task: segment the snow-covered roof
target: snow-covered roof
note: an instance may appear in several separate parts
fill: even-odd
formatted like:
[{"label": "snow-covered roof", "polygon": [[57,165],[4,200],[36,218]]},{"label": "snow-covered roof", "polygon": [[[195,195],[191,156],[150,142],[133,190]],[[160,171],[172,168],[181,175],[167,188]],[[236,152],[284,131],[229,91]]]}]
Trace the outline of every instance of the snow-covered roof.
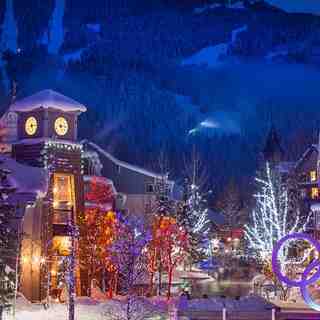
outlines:
[{"label": "snow-covered roof", "polygon": [[48,108],[57,109],[66,112],[84,112],[87,110],[85,106],[76,101],[57,92],[51,89],[47,89],[34,94],[23,99],[17,101],[10,106],[10,111],[19,112],[25,112],[40,108],[50,109]]},{"label": "snow-covered roof", "polygon": [[314,151],[318,152],[318,145],[314,144],[311,145],[311,147],[310,145],[298,160],[295,165],[295,168],[297,168],[302,164],[305,159],[310,153]]},{"label": "snow-covered roof", "polygon": [[[96,144],[92,142],[83,139],[82,143],[90,146],[96,150],[98,152],[106,157],[111,161],[121,167],[127,168],[128,169],[156,179],[161,179],[164,177],[160,174],[158,174],[145,169],[125,162],[120,160],[116,158],[108,152],[103,149]],[[169,183],[173,184],[173,181],[169,181]]]},{"label": "snow-covered roof", "polygon": [[41,168],[33,167],[21,164],[17,162],[13,159],[4,155],[0,155],[0,168],[9,170],[11,172],[8,176],[8,180],[13,187],[17,188],[17,193],[31,193],[35,194],[40,197],[44,197],[46,195],[48,188],[48,174],[46,170]]},{"label": "snow-covered roof", "polygon": [[281,161],[277,167],[277,169],[278,169],[280,173],[288,173],[292,171],[292,169],[294,169],[296,164],[295,162],[283,161],[282,163]]},{"label": "snow-covered roof", "polygon": [[314,203],[316,204],[312,204],[310,208],[312,212],[313,211],[320,211],[320,203]]}]

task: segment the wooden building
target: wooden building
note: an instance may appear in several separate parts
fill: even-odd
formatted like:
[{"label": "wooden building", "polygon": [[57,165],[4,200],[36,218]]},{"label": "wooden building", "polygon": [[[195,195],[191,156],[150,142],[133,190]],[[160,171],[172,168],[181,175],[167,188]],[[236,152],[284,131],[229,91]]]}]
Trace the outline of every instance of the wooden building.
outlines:
[{"label": "wooden building", "polygon": [[[79,225],[80,219],[90,213],[90,209],[99,207],[103,212],[118,209],[127,214],[145,215],[151,212],[156,196],[157,188],[163,181],[164,176],[127,163],[118,159],[92,142],[86,141],[77,142],[77,126],[78,116],[87,109],[79,103],[52,90],[45,90],[12,103],[1,119],[1,128],[5,132],[0,145],[0,166],[7,167],[12,171],[12,178],[18,189],[10,201],[19,208],[19,219],[18,226],[21,237],[20,266],[20,282],[19,289],[31,302],[39,302],[54,294],[65,271],[66,259],[70,252],[70,222]],[[78,295],[87,295],[88,283],[87,271],[79,262],[79,244],[77,243],[76,291]],[[166,186],[168,197],[179,200],[182,195],[178,186],[173,181],[166,179]],[[101,189],[105,199],[97,199],[90,196]]]},{"label": "wooden building", "polygon": [[[112,181],[117,192],[117,208],[127,212],[127,214],[144,215],[148,216],[152,210],[156,197],[157,187],[164,179],[165,176],[128,163],[120,160],[96,144],[87,140],[83,140],[83,145],[85,153],[85,171],[95,166],[96,170],[100,172],[102,176],[108,177]],[[182,189],[172,180],[167,179],[166,181],[168,193],[168,197],[173,200],[182,200]]]},{"label": "wooden building", "polygon": [[[35,198],[23,204],[24,212],[21,216],[21,229],[23,236],[21,250],[21,269],[20,290],[30,301],[42,301],[58,284],[58,278],[65,256],[69,254],[70,244],[70,220],[76,223],[84,210],[84,189],[83,184],[82,145],[77,142],[77,117],[87,109],[77,102],[51,90],[44,90],[14,103],[9,108],[5,116],[10,125],[9,136],[5,140],[13,160],[24,167],[26,174],[36,168],[44,172],[47,183],[47,190],[41,193],[37,192]],[[77,293],[82,294],[80,274],[79,268],[77,274]]]}]

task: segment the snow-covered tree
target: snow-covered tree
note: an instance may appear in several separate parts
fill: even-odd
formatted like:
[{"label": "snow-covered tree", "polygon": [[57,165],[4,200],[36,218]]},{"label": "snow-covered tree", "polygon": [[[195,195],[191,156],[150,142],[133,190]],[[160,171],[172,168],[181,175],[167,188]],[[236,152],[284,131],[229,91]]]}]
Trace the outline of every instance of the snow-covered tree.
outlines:
[{"label": "snow-covered tree", "polygon": [[65,7],[65,0],[56,0],[55,3],[55,8],[52,15],[49,26],[49,39],[48,50],[49,54],[53,54],[54,55],[58,54],[64,40],[64,31],[63,22]]},{"label": "snow-covered tree", "polygon": [[13,269],[15,265],[18,247],[17,238],[17,231],[13,228],[11,219],[13,219],[15,212],[13,206],[9,204],[7,200],[9,195],[16,189],[9,184],[8,177],[9,171],[4,169],[0,169],[0,255],[0,319],[2,319],[2,314],[4,309],[11,306],[15,293],[16,281],[18,276]]},{"label": "snow-covered tree", "polygon": [[[248,241],[249,247],[263,262],[269,265],[271,260],[272,252],[275,243],[283,237],[294,232],[300,232],[304,231],[309,221],[309,216],[302,219],[298,208],[293,209],[290,205],[289,193],[286,184],[282,182],[278,172],[274,169],[272,170],[267,162],[266,166],[264,178],[255,178],[260,187],[259,192],[255,195],[256,201],[256,206],[252,213],[250,224],[245,226],[245,236]],[[279,258],[283,266],[289,263],[289,243],[286,243],[280,253]]]}]

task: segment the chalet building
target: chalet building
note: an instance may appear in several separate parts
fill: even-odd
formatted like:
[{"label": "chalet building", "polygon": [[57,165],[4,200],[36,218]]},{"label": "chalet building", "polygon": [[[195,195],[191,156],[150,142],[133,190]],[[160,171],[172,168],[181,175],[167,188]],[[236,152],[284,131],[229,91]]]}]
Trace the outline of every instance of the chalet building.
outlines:
[{"label": "chalet building", "polygon": [[319,170],[318,166],[319,160],[319,146],[315,144],[309,146],[300,158],[296,161],[285,161],[285,153],[280,142],[280,138],[275,129],[273,125],[267,137],[265,147],[263,151],[264,159],[273,165],[275,169],[279,172],[284,182],[290,177],[293,178],[299,189],[298,192],[298,196],[300,200],[300,212],[305,218],[312,210],[312,215],[310,223],[308,226],[308,231],[317,234],[317,230],[320,230],[320,204],[319,206],[320,198],[319,179],[318,174]]},{"label": "chalet building", "polygon": [[165,179],[168,197],[175,200],[180,200],[182,197],[182,190],[174,181],[166,179],[164,176],[120,160],[116,158],[108,152],[103,149],[96,144],[84,139],[83,144],[85,155],[85,168],[89,171],[99,172],[103,176],[108,177],[114,184],[114,186],[118,193],[117,200],[117,208],[127,212],[127,214],[144,215],[144,216],[152,211],[158,190],[159,186]]},{"label": "chalet building", "polygon": [[[96,208],[107,211],[119,209],[129,214],[145,214],[151,211],[159,186],[165,180],[163,176],[124,162],[117,159],[94,143],[87,141],[78,141],[77,134],[78,117],[87,110],[85,106],[52,90],[44,90],[18,101],[13,101],[0,120],[1,139],[0,144],[0,167],[11,170],[10,181],[17,191],[10,196],[10,201],[16,208],[16,223],[19,233],[21,247],[19,260],[20,276],[19,289],[29,301],[39,302],[51,295],[58,286],[59,277],[63,272],[65,257],[69,255],[71,246],[70,227],[77,225],[80,218]],[[86,295],[88,286],[86,269],[80,266],[76,249],[76,291],[78,295]],[[178,199],[181,195],[179,189],[173,181],[166,179],[165,187],[168,197]]]},{"label": "chalet building", "polygon": [[319,204],[320,200],[319,177],[319,167],[318,169],[319,161],[319,146],[314,144],[307,148],[307,149],[296,163],[294,168],[296,177],[299,185],[302,211],[305,213],[312,211],[312,231],[319,237],[318,233],[320,229],[320,208]]}]

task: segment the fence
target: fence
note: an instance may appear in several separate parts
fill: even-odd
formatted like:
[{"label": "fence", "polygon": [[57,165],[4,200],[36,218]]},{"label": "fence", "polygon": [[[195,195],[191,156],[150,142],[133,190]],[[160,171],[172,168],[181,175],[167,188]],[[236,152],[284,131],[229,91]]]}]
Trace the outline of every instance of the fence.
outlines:
[{"label": "fence", "polygon": [[181,312],[182,311],[177,312],[176,317],[170,319],[179,320],[305,320],[320,319],[320,314],[316,312],[304,312],[282,311],[278,311],[274,309],[257,312],[245,312],[241,311],[237,312],[231,312],[224,309],[218,312],[195,311]]}]

